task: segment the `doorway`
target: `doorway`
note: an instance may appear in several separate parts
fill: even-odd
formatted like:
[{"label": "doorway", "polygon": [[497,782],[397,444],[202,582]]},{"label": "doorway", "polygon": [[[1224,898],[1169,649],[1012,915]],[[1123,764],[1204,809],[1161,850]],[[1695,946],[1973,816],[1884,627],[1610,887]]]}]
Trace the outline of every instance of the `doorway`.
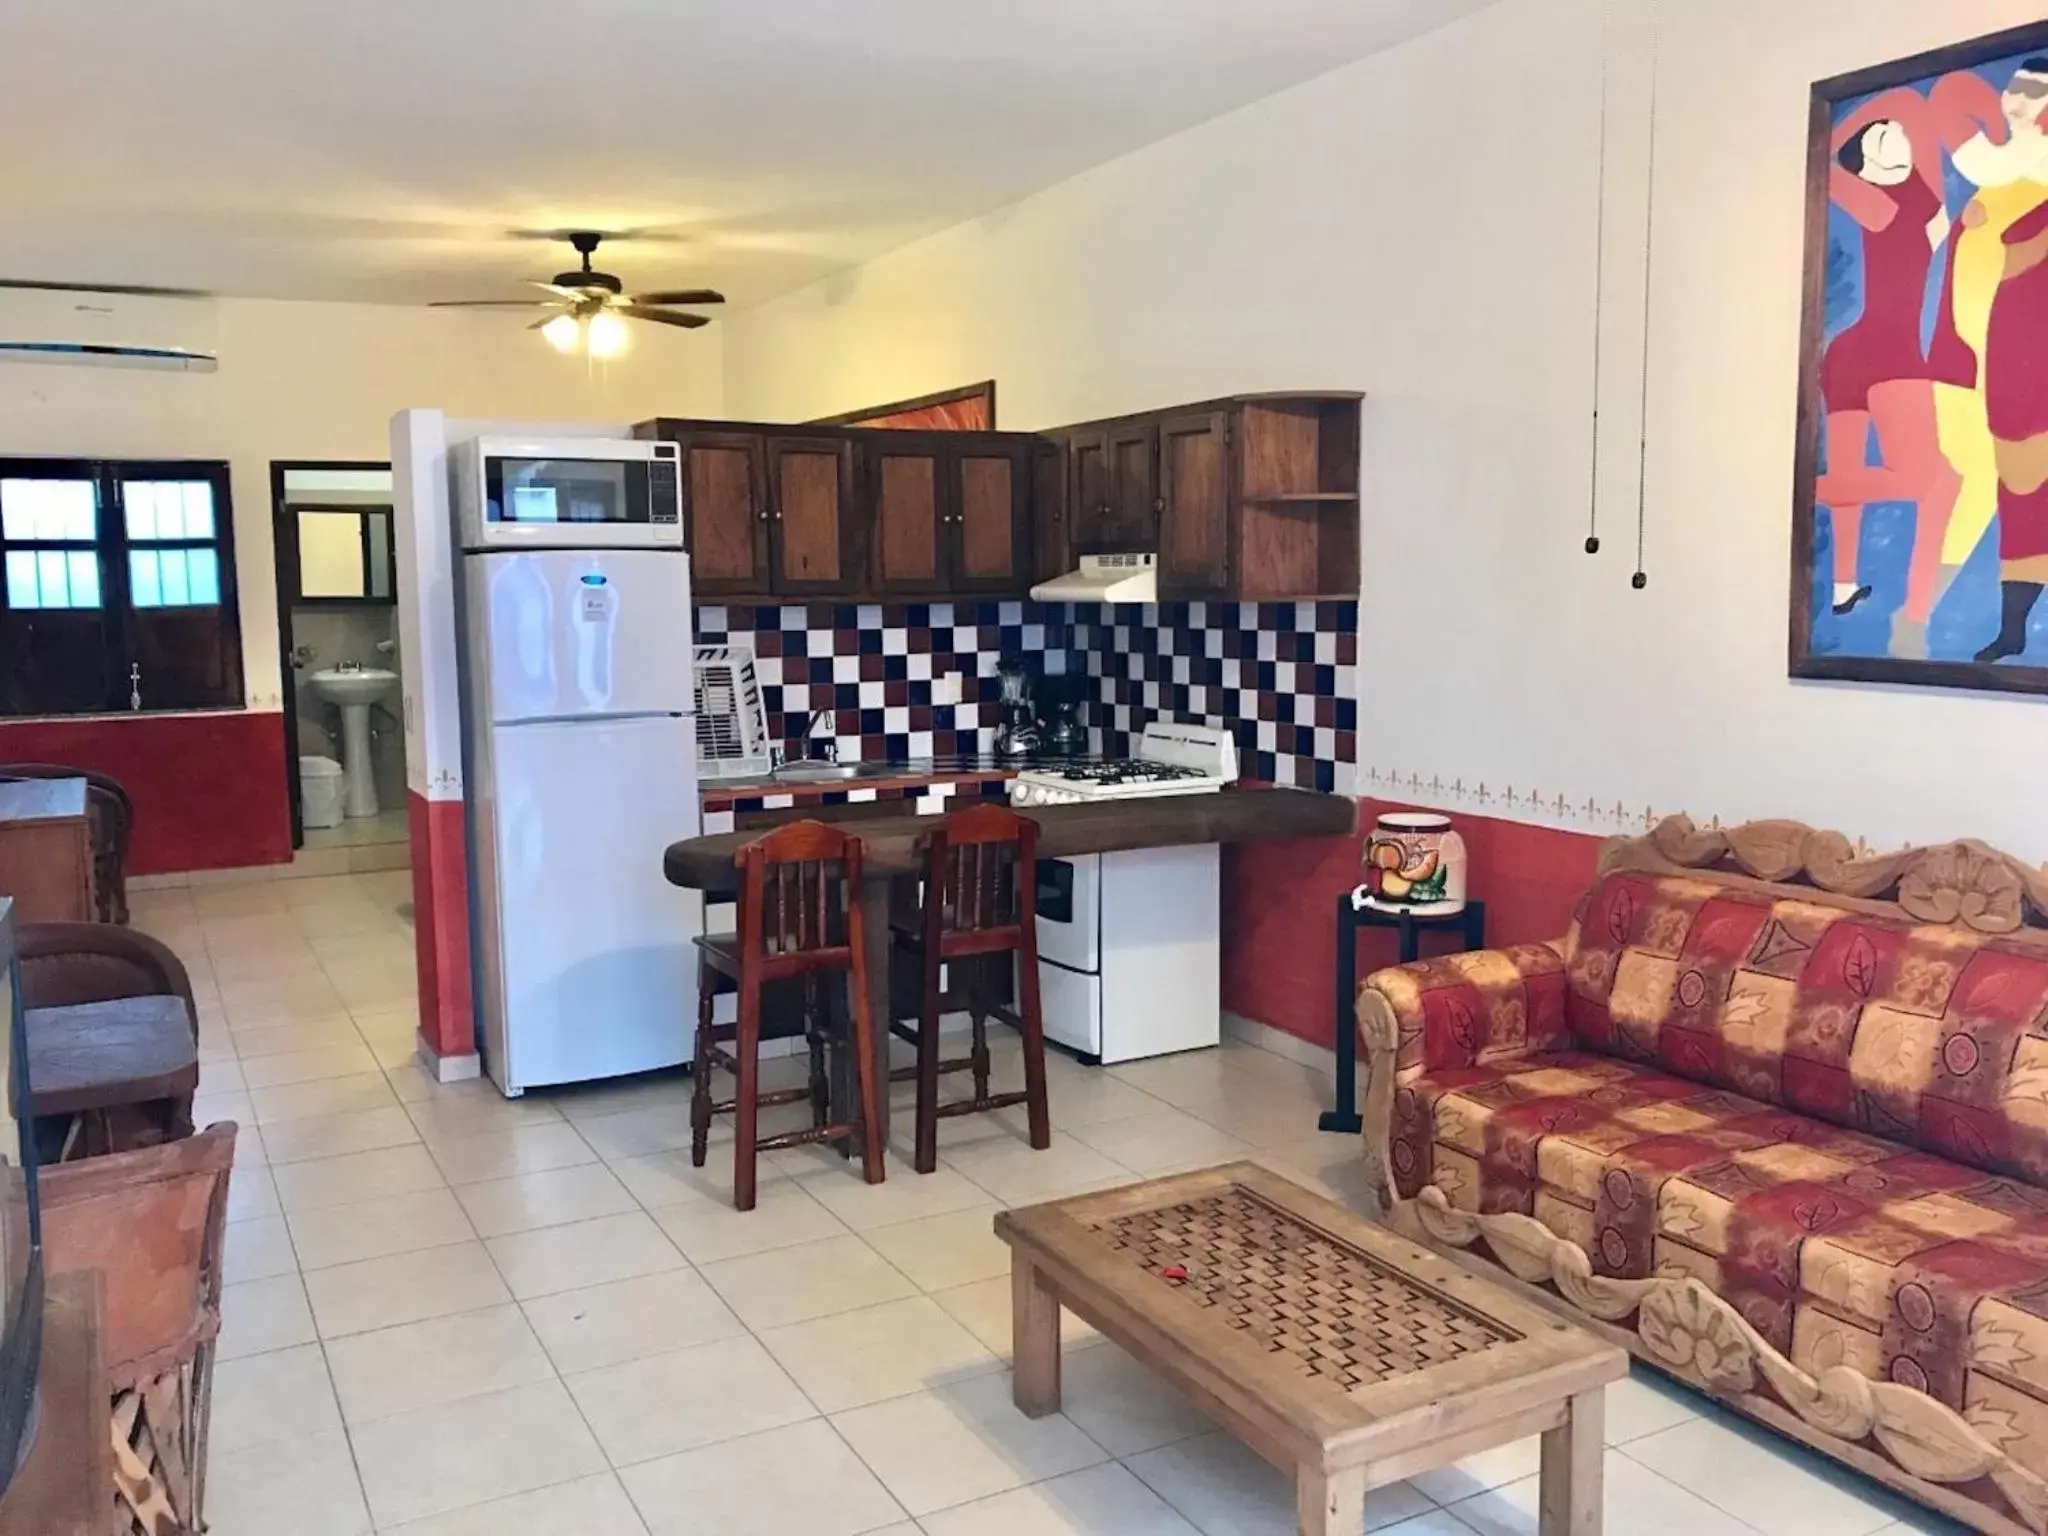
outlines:
[{"label": "doorway", "polygon": [[408,843],[403,732],[400,721],[395,539],[391,466],[387,461],[273,461],[271,475],[285,766],[295,849],[324,854],[338,872],[404,867]]}]

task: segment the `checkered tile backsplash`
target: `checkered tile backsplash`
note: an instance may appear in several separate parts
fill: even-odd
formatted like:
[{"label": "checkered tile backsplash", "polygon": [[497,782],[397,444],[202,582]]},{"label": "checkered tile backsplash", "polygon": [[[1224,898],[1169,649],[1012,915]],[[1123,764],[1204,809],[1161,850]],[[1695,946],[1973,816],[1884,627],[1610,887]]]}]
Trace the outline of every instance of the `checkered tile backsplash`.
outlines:
[{"label": "checkered tile backsplash", "polygon": [[1105,755],[1127,755],[1148,722],[1158,716],[1231,728],[1238,739],[1241,771],[1247,779],[1356,794],[1357,603],[1304,601],[1285,603],[1175,603],[1139,606],[1066,605],[1068,643],[1086,674],[1095,679],[1090,735]]},{"label": "checkered tile backsplash", "polygon": [[[1128,754],[1146,723],[1159,714],[1231,727],[1237,733],[1244,774],[1262,780],[1355,794],[1356,728],[1356,603],[1346,602],[1168,604],[1137,606],[983,602],[873,605],[698,606],[696,629],[700,643],[748,642],[754,645],[771,740],[795,741],[816,711],[834,710],[841,761],[968,756],[990,750],[997,721],[997,662],[1006,651],[1034,658],[1043,674],[1083,674],[1095,680],[1086,708],[1092,749],[1107,755]],[[934,687],[958,676],[960,703],[934,703]]]}]

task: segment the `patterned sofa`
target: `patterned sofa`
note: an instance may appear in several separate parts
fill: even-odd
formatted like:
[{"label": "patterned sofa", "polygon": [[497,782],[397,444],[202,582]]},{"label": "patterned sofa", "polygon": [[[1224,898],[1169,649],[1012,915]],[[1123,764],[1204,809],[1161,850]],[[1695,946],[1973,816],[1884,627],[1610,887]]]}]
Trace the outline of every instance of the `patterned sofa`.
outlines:
[{"label": "patterned sofa", "polygon": [[1369,1065],[1365,1153],[1391,1222],[1472,1266],[1501,1270],[1685,1382],[1986,1532],[2048,1531],[2048,874],[1975,843],[1862,855],[1839,836],[1780,821],[1707,832],[1675,817],[1643,839],[1614,841],[1565,939],[1381,970],[1358,993],[1360,1043]]}]

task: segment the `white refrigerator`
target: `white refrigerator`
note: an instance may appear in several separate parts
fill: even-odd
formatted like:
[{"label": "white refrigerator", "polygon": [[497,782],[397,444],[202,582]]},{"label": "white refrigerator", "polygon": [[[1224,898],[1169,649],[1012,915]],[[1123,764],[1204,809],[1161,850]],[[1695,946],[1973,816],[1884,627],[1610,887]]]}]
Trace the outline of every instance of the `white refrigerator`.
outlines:
[{"label": "white refrigerator", "polygon": [[691,941],[702,925],[699,894],[670,886],[661,872],[664,848],[700,832],[688,556],[679,550],[483,551],[463,558],[465,760],[468,790],[474,982],[484,1067],[503,1092],[624,1075],[684,1063],[692,1053],[694,1023]]}]

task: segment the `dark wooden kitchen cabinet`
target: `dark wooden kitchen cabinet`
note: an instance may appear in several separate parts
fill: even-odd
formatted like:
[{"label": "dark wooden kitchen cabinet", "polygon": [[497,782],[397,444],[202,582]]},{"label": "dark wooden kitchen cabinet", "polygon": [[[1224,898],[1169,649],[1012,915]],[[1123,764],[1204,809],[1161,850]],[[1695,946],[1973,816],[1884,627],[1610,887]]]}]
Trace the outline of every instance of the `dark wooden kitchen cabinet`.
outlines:
[{"label": "dark wooden kitchen cabinet", "polygon": [[948,513],[945,504],[945,462],[938,434],[899,432],[866,446],[866,497],[873,510],[873,586],[878,593],[911,595],[947,592],[950,573],[947,560]]},{"label": "dark wooden kitchen cabinet", "polygon": [[680,438],[685,500],[684,516],[690,532],[693,589],[703,595],[759,593],[769,590],[770,544],[767,503],[763,494],[763,442],[757,433],[706,431]]},{"label": "dark wooden kitchen cabinet", "polygon": [[1218,409],[1167,417],[1158,422],[1159,547],[1158,581],[1163,588],[1190,594],[1221,594],[1230,587],[1231,569],[1229,546],[1229,414]]},{"label": "dark wooden kitchen cabinet", "polygon": [[954,590],[976,593],[1004,593],[1025,590],[1032,582],[1032,541],[1030,521],[1032,492],[1032,445],[1020,443],[961,442],[947,444],[948,482],[953,496],[951,552]]},{"label": "dark wooden kitchen cabinet", "polygon": [[737,598],[1023,596],[1032,584],[1067,574],[1085,553],[1156,553],[1162,600],[1356,598],[1360,576],[1360,396],[1349,391],[1244,395],[1028,433],[907,431],[661,418],[638,426],[638,434],[678,442],[684,453],[685,534],[698,593]]},{"label": "dark wooden kitchen cabinet", "polygon": [[862,538],[855,512],[851,443],[822,438],[770,436],[765,441],[773,590],[780,595],[837,595],[858,592],[862,584]]},{"label": "dark wooden kitchen cabinet", "polygon": [[881,432],[866,447],[865,498],[873,509],[871,590],[884,597],[938,593],[1014,593],[1031,583],[1031,464],[1033,443],[992,441],[990,434]]},{"label": "dark wooden kitchen cabinet", "polygon": [[1070,432],[1069,506],[1072,548],[1078,553],[1141,552],[1157,550],[1159,523],[1156,482],[1157,435],[1152,420],[1139,419]]},{"label": "dark wooden kitchen cabinet", "polygon": [[1154,552],[1158,558],[1158,587],[1162,600],[1216,597],[1258,600],[1357,596],[1359,569],[1359,461],[1361,396],[1350,391],[1240,396],[1053,429],[1044,435],[1064,451],[1065,549],[1040,521],[1038,555],[1041,578],[1059,553]]}]

